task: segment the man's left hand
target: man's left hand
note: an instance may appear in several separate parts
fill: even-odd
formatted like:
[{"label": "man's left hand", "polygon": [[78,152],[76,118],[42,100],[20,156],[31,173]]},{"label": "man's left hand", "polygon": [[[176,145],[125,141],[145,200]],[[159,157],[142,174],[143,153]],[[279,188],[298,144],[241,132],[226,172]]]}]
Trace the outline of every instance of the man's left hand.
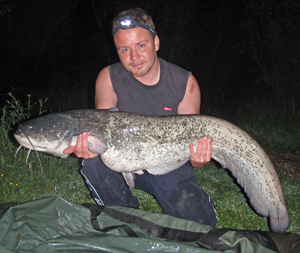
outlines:
[{"label": "man's left hand", "polygon": [[196,151],[195,153],[194,149],[193,144],[192,142],[189,146],[190,152],[190,163],[191,163],[193,167],[201,167],[203,166],[211,160],[212,152],[212,143],[211,139],[207,138],[208,137],[204,137],[199,139]]}]

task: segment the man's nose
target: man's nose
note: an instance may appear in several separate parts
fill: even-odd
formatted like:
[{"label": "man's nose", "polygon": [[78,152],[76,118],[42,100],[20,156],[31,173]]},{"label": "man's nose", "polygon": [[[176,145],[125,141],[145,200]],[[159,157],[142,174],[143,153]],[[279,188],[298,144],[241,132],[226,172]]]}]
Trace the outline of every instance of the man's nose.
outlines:
[{"label": "man's nose", "polygon": [[135,60],[139,58],[140,56],[140,55],[137,49],[132,49],[134,50],[131,50],[130,54],[130,58],[131,60]]}]

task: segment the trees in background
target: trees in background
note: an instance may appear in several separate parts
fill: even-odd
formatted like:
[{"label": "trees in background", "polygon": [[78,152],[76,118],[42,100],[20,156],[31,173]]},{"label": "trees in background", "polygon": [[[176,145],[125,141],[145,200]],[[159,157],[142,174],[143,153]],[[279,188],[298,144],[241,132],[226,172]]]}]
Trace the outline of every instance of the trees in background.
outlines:
[{"label": "trees in background", "polygon": [[76,107],[74,100],[85,102],[81,107],[93,107],[94,82],[100,69],[118,60],[110,32],[112,19],[119,11],[132,7],[141,7],[152,15],[161,41],[159,56],[193,72],[201,86],[204,105],[216,106],[248,102],[255,99],[275,102],[278,107],[288,110],[297,110],[299,103],[297,98],[299,94],[300,40],[300,6],[296,0],[226,1],[222,0],[186,1],[175,0],[151,1],[124,0],[96,1],[42,0],[38,1],[2,0],[0,4],[1,57],[0,70],[0,87],[11,86],[21,87],[26,92],[36,94],[43,97],[52,95],[51,90],[62,93],[74,93],[83,98],[75,99],[71,97],[66,107]]},{"label": "trees in background", "polygon": [[282,105],[287,109],[292,109],[299,108],[300,76],[300,5],[299,1],[287,0],[282,1],[272,0],[263,0],[259,1],[244,2],[244,13],[241,17],[240,27],[238,35],[239,41],[239,47],[242,54],[252,59],[255,64],[256,71],[259,72],[259,77],[256,81],[256,85],[265,86],[269,87],[272,92],[271,95],[278,106]]}]

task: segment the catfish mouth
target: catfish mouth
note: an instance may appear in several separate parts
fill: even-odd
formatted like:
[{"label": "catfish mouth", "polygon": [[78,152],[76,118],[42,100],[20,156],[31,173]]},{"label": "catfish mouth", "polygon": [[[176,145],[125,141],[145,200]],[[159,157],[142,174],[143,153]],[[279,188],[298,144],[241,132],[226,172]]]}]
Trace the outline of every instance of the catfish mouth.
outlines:
[{"label": "catfish mouth", "polygon": [[[37,155],[37,156],[40,166],[42,174],[43,174],[43,169],[42,165],[41,160],[37,152],[37,151],[32,143],[26,134],[22,129],[20,125],[18,129],[14,134],[14,136],[20,144],[20,145],[16,152],[15,157],[16,158],[18,152],[22,147],[23,146],[29,149],[28,153],[26,157],[26,165],[28,162],[28,158],[31,152],[32,148],[34,149]],[[31,145],[26,145],[20,143],[25,140],[26,140],[26,138]],[[24,137],[25,135],[25,139]]]},{"label": "catfish mouth", "polygon": [[21,146],[20,146],[18,150],[22,147],[24,147],[30,149],[35,149],[35,147],[32,143],[28,136],[27,136],[26,132],[22,130],[21,125],[19,125],[18,129],[14,132],[14,136],[15,138]]},{"label": "catfish mouth", "polygon": [[[19,142],[20,146],[17,151],[18,152],[22,146],[28,149],[29,149],[29,154],[33,149],[35,152],[39,151],[55,155],[55,156],[59,156],[64,158],[68,156],[68,155],[63,154],[62,150],[59,149],[64,149],[68,147],[70,145],[72,134],[67,134],[71,131],[70,130],[66,130],[62,136],[62,138],[60,138],[58,142],[56,141],[48,141],[46,137],[44,138],[37,138],[29,137],[28,133],[22,129],[21,124],[17,130],[16,132],[15,130],[14,136],[18,142]],[[66,147],[60,147],[65,143],[67,143]]]}]

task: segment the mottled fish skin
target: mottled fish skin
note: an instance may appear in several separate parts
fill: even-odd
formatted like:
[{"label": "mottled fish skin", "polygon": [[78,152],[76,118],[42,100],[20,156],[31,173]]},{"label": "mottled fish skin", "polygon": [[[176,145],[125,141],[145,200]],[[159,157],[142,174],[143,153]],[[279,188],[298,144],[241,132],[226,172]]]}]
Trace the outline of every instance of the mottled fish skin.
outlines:
[{"label": "mottled fish skin", "polygon": [[[232,124],[224,120],[208,116],[200,115],[152,116],[143,116],[138,114],[89,109],[85,110],[76,110],[50,114],[24,123],[20,126],[34,144],[36,150],[64,157],[63,150],[70,145],[72,137],[84,132],[90,132],[100,140],[100,156],[103,162],[111,169],[122,173],[134,184],[130,174],[144,169],[155,175],[162,175],[176,169],[189,160],[189,146],[191,142],[196,146],[199,138],[206,136],[212,139],[213,149],[212,158],[219,162],[223,167],[229,169],[244,189],[250,199],[252,205],[259,214],[270,217],[270,227],[273,232],[285,232],[289,225],[289,220],[281,185],[277,174],[271,161],[259,144],[244,131]],[[23,147],[31,148],[31,146],[23,135],[21,130],[16,130],[15,137]]]}]

